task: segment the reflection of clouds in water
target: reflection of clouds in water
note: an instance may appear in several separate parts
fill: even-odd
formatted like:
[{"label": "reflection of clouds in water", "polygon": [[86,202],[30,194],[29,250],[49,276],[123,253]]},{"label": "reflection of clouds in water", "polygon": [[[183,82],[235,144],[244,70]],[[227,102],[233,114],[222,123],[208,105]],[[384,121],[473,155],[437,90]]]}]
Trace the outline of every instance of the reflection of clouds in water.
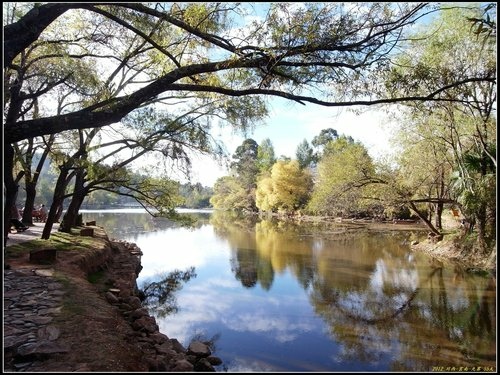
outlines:
[{"label": "reflection of clouds in water", "polygon": [[282,343],[292,341],[305,332],[311,331],[315,328],[315,324],[304,322],[290,322],[289,318],[278,315],[271,317],[264,311],[260,311],[258,312],[251,312],[223,319],[225,325],[235,331],[244,332],[258,332],[271,334],[278,342]]},{"label": "reflection of clouds in water", "polygon": [[[183,228],[178,228],[173,231],[152,232],[139,236],[136,242],[137,246],[142,250],[143,254],[141,261],[143,268],[139,276],[141,278],[147,277],[168,270],[180,269],[180,271],[193,266],[196,268],[200,267],[220,256],[226,257],[229,250],[226,245],[222,245],[218,239],[214,238],[211,227],[207,226],[206,227],[198,228],[194,237],[191,230]],[[203,246],[199,245],[203,242]]]},{"label": "reflection of clouds in water", "polygon": [[401,264],[397,264],[398,267],[388,267],[383,259],[378,259],[376,262],[374,271],[370,278],[370,285],[373,291],[378,294],[382,291],[384,284],[389,285],[393,288],[400,289],[405,289],[409,291],[415,290],[418,286],[419,281],[418,270],[405,268]]},{"label": "reflection of clouds in water", "polygon": [[339,300],[339,305],[354,316],[360,319],[380,319],[392,314],[402,307],[408,300],[413,292],[418,288],[419,282],[419,277],[417,269],[409,269],[398,262],[390,266],[382,259],[377,259],[374,270],[370,277],[369,286],[368,290],[358,291],[351,290]]},{"label": "reflection of clouds in water", "polygon": [[207,323],[219,320],[220,315],[230,308],[231,304],[230,297],[224,298],[222,295],[215,299],[213,294],[189,293],[182,294],[178,299],[179,313],[167,317],[163,319],[156,318],[160,327],[160,331],[170,337],[176,338],[185,345],[190,344],[186,341],[194,334],[194,326],[202,326]]},{"label": "reflection of clouds in water", "polygon": [[448,305],[455,313],[462,310],[467,309],[470,303],[467,293],[463,285],[461,285],[448,288]]},{"label": "reflection of clouds in water", "polygon": [[272,372],[276,369],[260,361],[244,359],[237,357],[227,365],[227,371],[230,372]]},{"label": "reflection of clouds in water", "polygon": [[397,340],[391,340],[390,335],[397,335],[397,330],[393,328],[389,334],[383,334],[375,327],[373,326],[368,328],[357,336],[355,345],[349,345],[343,342],[340,343],[338,353],[331,355],[330,357],[334,363],[341,363],[354,360],[359,362],[362,353],[363,361],[369,363],[373,366],[378,364],[382,364],[387,360],[384,356],[389,355],[397,359],[400,356],[401,346]]},{"label": "reflection of clouds in water", "polygon": [[[281,343],[291,341],[297,338],[301,333],[311,331],[315,327],[314,323],[303,322],[308,316],[300,316],[300,322],[290,322],[290,313],[294,307],[303,303],[303,297],[286,298],[286,303],[275,297],[270,297],[266,294],[259,296],[254,295],[251,291],[241,291],[239,282],[234,279],[220,278],[211,278],[202,284],[188,285],[178,297],[179,312],[163,319],[157,318],[161,331],[170,337],[174,337],[183,343],[191,337],[197,326],[202,326],[212,322],[219,322],[229,329],[240,332],[266,333]],[[272,306],[274,313],[269,311]]]}]

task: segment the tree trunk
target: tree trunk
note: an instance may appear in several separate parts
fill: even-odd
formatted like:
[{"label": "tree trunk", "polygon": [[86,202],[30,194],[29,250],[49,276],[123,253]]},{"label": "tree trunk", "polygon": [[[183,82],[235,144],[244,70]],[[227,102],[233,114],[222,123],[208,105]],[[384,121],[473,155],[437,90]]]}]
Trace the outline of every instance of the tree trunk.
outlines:
[{"label": "tree trunk", "polygon": [[82,203],[85,197],[88,192],[84,185],[85,181],[85,177],[86,171],[80,168],[76,173],[73,192],[72,198],[65,215],[64,216],[60,226],[60,231],[67,233],[71,233],[71,228],[77,225],[78,213]]},{"label": "tree trunk", "polygon": [[74,8],[82,8],[86,6],[80,3],[69,3],[59,4],[55,3],[38,6],[28,12],[22,19],[15,23],[4,26],[4,67],[10,65],[15,57],[30,45],[37,40],[39,36],[55,19],[68,10]]},{"label": "tree trunk", "polygon": [[7,242],[8,236],[10,229],[11,224],[10,223],[12,206],[16,205],[16,201],[18,190],[18,185],[16,181],[13,176],[14,168],[14,147],[10,144],[4,144],[5,149],[4,150],[4,249]]},{"label": "tree trunk", "polygon": [[25,186],[26,192],[26,197],[22,219],[23,223],[27,225],[33,225],[33,217],[32,213],[35,206],[34,205],[35,200],[36,196],[36,184],[32,182],[26,182]]},{"label": "tree trunk", "polygon": [[46,146],[36,167],[35,172],[31,178],[26,178],[25,181],[26,196],[25,207],[22,220],[25,224],[33,225],[33,221],[32,212],[35,207],[36,193],[37,195],[36,187],[42,170],[52,145],[55,139],[55,135],[51,135],[46,142],[45,141]]},{"label": "tree trunk", "polygon": [[83,201],[85,197],[85,193],[79,192],[78,193],[74,193],[71,201],[61,223],[60,227],[60,231],[67,233],[71,233],[71,228],[76,226],[77,224],[79,210]]},{"label": "tree trunk", "polygon": [[487,236],[486,231],[486,224],[487,218],[486,211],[486,204],[483,203],[478,211],[475,219],[475,223],[477,230],[478,237],[477,238],[477,243],[480,253],[485,254],[487,253],[486,236]]},{"label": "tree trunk", "polygon": [[424,220],[424,222],[434,235],[440,238],[442,238],[442,233],[437,229],[433,226],[432,222],[425,217],[425,215],[420,212],[417,208],[413,202],[409,202],[410,207],[423,222]]},{"label": "tree trunk", "polygon": [[42,239],[49,239],[52,229],[54,222],[56,221],[58,210],[63,203],[64,199],[65,192],[67,184],[67,177],[69,172],[67,166],[63,165],[60,169],[61,171],[58,177],[54,191],[53,200],[51,205],[47,216],[47,220],[44,227],[42,235]]},{"label": "tree trunk", "polygon": [[442,203],[438,203],[436,204],[435,205],[435,225],[437,229],[442,230],[442,215],[444,207],[444,204]]}]

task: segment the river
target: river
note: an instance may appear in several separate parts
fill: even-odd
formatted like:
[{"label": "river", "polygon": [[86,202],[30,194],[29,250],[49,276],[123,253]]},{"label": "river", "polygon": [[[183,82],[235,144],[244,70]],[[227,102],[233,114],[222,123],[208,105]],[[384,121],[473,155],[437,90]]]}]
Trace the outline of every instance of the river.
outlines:
[{"label": "river", "polygon": [[496,371],[496,279],[488,276],[467,273],[452,264],[437,261],[424,254],[411,251],[410,241],[423,239],[427,232],[419,226],[409,230],[398,230],[397,225],[378,226],[344,223],[326,225],[310,223],[297,225],[269,220],[257,220],[226,213],[188,210],[183,212],[198,221],[191,227],[184,227],[165,219],[153,218],[141,210],[83,211],[84,222],[94,220],[112,237],[136,243],[142,249],[142,270],[137,281],[140,288],[149,288],[148,307],[160,326],[160,331],[187,346],[193,338],[211,342],[214,354],[224,361],[217,371],[244,372],[303,372]]}]

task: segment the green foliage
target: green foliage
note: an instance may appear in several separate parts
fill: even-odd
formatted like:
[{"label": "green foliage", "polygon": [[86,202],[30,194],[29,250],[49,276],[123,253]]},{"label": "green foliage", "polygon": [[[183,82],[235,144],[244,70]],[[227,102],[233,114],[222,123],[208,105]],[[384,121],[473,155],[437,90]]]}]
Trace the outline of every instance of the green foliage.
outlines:
[{"label": "green foliage", "polygon": [[326,128],[328,129],[322,129],[319,135],[315,136],[312,141],[312,145],[318,148],[321,147],[325,147],[329,142],[333,141],[338,138],[338,134],[336,130],[331,128]]},{"label": "green foliage", "polygon": [[482,42],[483,49],[487,42],[492,43],[496,41],[496,11],[497,3],[487,3],[484,7],[482,17],[475,16],[467,17],[467,19],[471,24],[471,28],[474,34],[476,34],[478,38],[481,37],[483,38],[483,44]]},{"label": "green foliage", "polygon": [[393,68],[386,82],[386,86],[392,95],[400,95],[411,90],[427,91],[429,85],[438,86],[449,85],[453,88],[447,92],[447,97],[462,100],[452,102],[406,103],[406,110],[402,111],[406,124],[399,134],[402,150],[397,162],[399,166],[393,185],[402,197],[404,191],[409,192],[405,198],[450,201],[459,205],[469,221],[477,223],[479,247],[483,247],[484,239],[495,237],[495,223],[496,157],[496,105],[495,82],[476,82],[461,86],[453,86],[454,81],[476,74],[496,74],[496,49],[493,44],[496,39],[496,18],[491,10],[497,7],[490,4],[472,4],[467,7],[453,7],[443,6],[439,16],[423,30],[417,31],[413,36],[410,48],[398,58],[398,66]]},{"label": "green foliage", "polygon": [[179,182],[166,179],[148,178],[144,178],[139,183],[136,190],[136,198],[147,208],[158,210],[158,216],[170,217],[174,212],[175,208],[181,205],[183,201],[182,197],[178,194],[179,188]]},{"label": "green foliage", "polygon": [[257,163],[260,174],[261,173],[269,172],[276,161],[274,149],[272,142],[269,138],[265,138],[258,147],[257,154]]},{"label": "green foliage", "polygon": [[250,188],[254,186],[258,170],[257,160],[258,156],[258,149],[259,147],[256,141],[252,139],[245,139],[241,145],[237,147],[232,157],[233,161],[231,164],[231,168],[235,171],[236,175],[241,179],[244,186]]},{"label": "green foliage", "polygon": [[200,183],[192,184],[190,183],[180,184],[180,189],[179,194],[184,198],[184,202],[182,203],[181,207],[199,209],[206,208],[210,207],[210,199],[214,193],[212,188],[202,186]]},{"label": "green foliage", "polygon": [[305,169],[303,168],[311,167],[316,161],[316,156],[313,150],[310,146],[306,139],[305,139],[297,146],[296,153],[296,157],[299,164],[300,168]]},{"label": "green foliage", "polygon": [[349,138],[341,135],[339,138],[326,144],[324,155],[320,160],[318,164],[318,178],[316,182],[308,209],[316,213],[346,216],[353,214],[366,209],[368,204],[363,199],[366,189],[365,185],[374,174],[374,167],[371,159],[365,147],[360,142],[354,142]]},{"label": "green foliage", "polygon": [[253,191],[247,191],[239,179],[233,176],[224,176],[217,180],[214,185],[214,195],[210,198],[210,202],[215,209],[230,210],[245,210],[252,211],[255,206],[255,200]]},{"label": "green foliage", "polygon": [[[414,91],[428,92],[429,85],[436,87],[450,84],[459,77],[464,77],[496,71],[496,49],[484,50],[469,27],[464,27],[470,18],[481,18],[482,12],[478,6],[449,8],[444,5],[444,9],[434,21],[412,35],[409,48],[399,55],[397,65],[391,69],[386,78],[386,89],[391,95],[395,96]],[[471,95],[473,90],[472,85],[467,85],[454,88],[448,92],[449,97],[465,99]],[[477,82],[476,86],[482,86],[486,87],[493,84]],[[441,103],[427,103],[426,106],[439,105]],[[407,103],[413,106],[417,103]],[[468,100],[464,100],[465,105]]]},{"label": "green foliage", "polygon": [[249,138],[244,140],[242,144],[236,148],[235,152],[232,157],[233,161],[231,164],[232,176],[220,178],[214,186],[214,195],[210,201],[214,208],[225,209],[239,209],[255,211],[255,190],[257,177],[259,173],[259,163],[258,154],[259,146],[255,140]]}]

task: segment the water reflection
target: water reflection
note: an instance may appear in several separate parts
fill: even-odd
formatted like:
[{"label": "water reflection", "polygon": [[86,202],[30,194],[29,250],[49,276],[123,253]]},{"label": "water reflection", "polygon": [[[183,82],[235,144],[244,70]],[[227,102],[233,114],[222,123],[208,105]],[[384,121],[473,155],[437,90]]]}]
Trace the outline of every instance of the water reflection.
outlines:
[{"label": "water reflection", "polygon": [[148,309],[152,313],[158,317],[162,318],[170,314],[178,312],[178,308],[175,293],[179,291],[182,287],[183,283],[187,283],[190,279],[196,277],[195,268],[191,267],[185,271],[175,270],[165,275],[156,276],[157,281],[152,281],[144,280],[139,287],[142,302]]},{"label": "water reflection", "polygon": [[142,277],[150,277],[160,270],[164,272],[195,266],[197,276],[176,293],[178,313],[158,319],[161,331],[186,343],[194,336],[217,337],[217,354],[229,371],[431,371],[434,366],[495,366],[496,350],[496,280],[469,274],[449,265],[433,261],[423,254],[410,252],[408,242],[426,235],[425,231],[404,232],[391,230],[373,231],[367,226],[345,225],[327,226],[316,224],[297,225],[216,212],[203,217],[195,229],[177,228],[173,225],[157,226],[156,232],[129,234],[144,252]]}]

